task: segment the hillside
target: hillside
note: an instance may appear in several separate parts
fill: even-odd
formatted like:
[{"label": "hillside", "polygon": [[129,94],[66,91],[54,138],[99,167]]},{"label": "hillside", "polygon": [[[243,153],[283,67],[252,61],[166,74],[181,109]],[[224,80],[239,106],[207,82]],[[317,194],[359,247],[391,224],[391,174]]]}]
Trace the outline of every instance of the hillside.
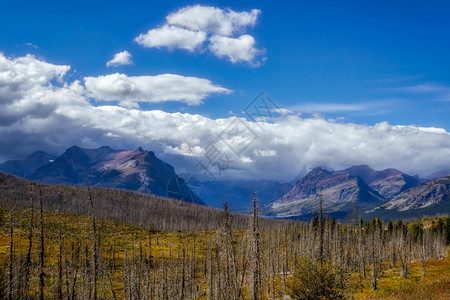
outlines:
[{"label": "hillside", "polygon": [[[190,230],[213,230],[218,228],[221,217],[221,210],[177,200],[125,190],[97,188],[91,188],[94,207],[98,217],[143,227],[165,231]],[[89,214],[88,193],[86,187],[80,187],[61,185],[54,185],[42,184],[43,203],[45,211],[56,211],[68,213],[85,215]],[[9,207],[26,208],[31,206],[30,193],[32,187],[35,200],[38,198],[36,182],[31,184],[27,181],[12,175],[0,172],[0,205]],[[247,225],[247,217],[235,214],[234,218],[236,226],[241,227]]]}]

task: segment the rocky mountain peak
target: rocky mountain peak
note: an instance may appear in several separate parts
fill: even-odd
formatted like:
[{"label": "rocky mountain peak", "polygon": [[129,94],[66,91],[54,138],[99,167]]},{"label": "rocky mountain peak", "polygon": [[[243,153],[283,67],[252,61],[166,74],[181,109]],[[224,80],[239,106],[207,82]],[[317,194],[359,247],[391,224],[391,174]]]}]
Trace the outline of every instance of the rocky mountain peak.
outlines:
[{"label": "rocky mountain peak", "polygon": [[374,191],[365,183],[363,179],[357,176],[352,176],[345,172],[339,172],[329,171],[319,167],[314,169],[296,183],[292,190],[273,203],[269,209],[269,214],[279,217],[299,217],[310,216],[316,212],[318,208],[318,199],[320,194],[323,198],[323,203],[325,212],[340,217],[344,216],[353,209],[355,202],[360,209],[371,208],[384,202],[384,198]]},{"label": "rocky mountain peak", "polygon": [[[140,147],[133,150],[116,150],[106,146],[95,149],[84,149],[77,146],[71,146],[63,154],[50,163],[48,159],[40,164],[35,166],[42,182],[62,184],[83,185],[86,177],[92,186],[127,189],[161,196],[170,197],[185,201],[203,204],[202,200],[196,196],[177,174],[172,166],[157,158],[153,151],[146,151]],[[16,171],[12,174],[23,176],[21,172]],[[20,161],[21,166],[26,165],[26,161]]]},{"label": "rocky mountain peak", "polygon": [[[423,209],[437,205],[450,206],[450,176],[446,176],[439,178],[433,179],[413,187],[398,195],[382,206],[382,208],[389,210],[405,211],[417,209]],[[443,213],[445,210],[439,212]]]},{"label": "rocky mountain peak", "polygon": [[396,169],[391,168],[378,171],[375,170],[366,165],[362,165],[358,166],[353,166],[347,169],[338,172],[349,174],[351,176],[358,176],[362,178],[365,182],[368,185],[384,197],[388,199],[392,198],[411,187],[415,186],[420,184],[420,180],[417,178],[404,173]]}]

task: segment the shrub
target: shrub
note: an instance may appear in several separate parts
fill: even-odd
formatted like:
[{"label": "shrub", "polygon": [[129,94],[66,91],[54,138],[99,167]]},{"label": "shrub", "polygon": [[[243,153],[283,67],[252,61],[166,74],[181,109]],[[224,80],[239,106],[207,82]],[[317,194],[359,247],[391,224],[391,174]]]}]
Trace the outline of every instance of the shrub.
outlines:
[{"label": "shrub", "polygon": [[346,297],[345,290],[346,289],[349,276],[342,268],[327,261],[320,264],[320,262],[311,260],[305,257],[303,257],[296,262],[296,271],[292,279],[288,293],[293,299],[342,299]]}]

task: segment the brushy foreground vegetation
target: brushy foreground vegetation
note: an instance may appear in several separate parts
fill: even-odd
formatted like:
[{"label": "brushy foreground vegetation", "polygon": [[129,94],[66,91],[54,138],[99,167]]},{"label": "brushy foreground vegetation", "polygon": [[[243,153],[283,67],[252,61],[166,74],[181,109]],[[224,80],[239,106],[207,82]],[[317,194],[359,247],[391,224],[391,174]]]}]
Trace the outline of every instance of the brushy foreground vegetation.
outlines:
[{"label": "brushy foreground vegetation", "polygon": [[53,186],[40,186],[11,178],[1,180],[0,247],[0,294],[2,298],[15,299],[222,299],[281,299],[287,296],[298,299],[336,298],[447,299],[450,295],[450,262],[447,256],[450,239],[450,218],[424,219],[417,222],[405,223],[401,221],[384,223],[376,218],[368,222],[360,220],[341,224],[327,217],[316,216],[311,222],[275,221],[258,218],[257,200],[253,201],[253,215],[245,216],[165,199],[121,191]]}]

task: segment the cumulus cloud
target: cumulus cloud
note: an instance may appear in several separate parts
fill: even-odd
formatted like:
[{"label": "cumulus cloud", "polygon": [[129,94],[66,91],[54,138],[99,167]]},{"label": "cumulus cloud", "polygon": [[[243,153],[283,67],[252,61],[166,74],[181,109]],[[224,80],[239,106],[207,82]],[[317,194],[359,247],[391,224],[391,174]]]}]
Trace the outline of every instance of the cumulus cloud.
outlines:
[{"label": "cumulus cloud", "polygon": [[264,51],[255,48],[255,41],[253,37],[249,35],[243,35],[238,38],[233,38],[222,36],[215,35],[210,38],[210,42],[209,48],[212,53],[219,57],[225,57],[233,63],[244,62],[253,62],[256,56],[260,54],[264,53]]},{"label": "cumulus cloud", "polygon": [[260,10],[256,9],[253,9],[249,12],[236,12],[230,9],[224,10],[216,7],[197,5],[182,8],[175,12],[168,15],[166,18],[168,24],[175,25],[182,27],[188,28],[192,30],[196,30],[224,36],[229,36],[244,29],[249,26],[251,27],[255,26]]},{"label": "cumulus cloud", "polygon": [[155,47],[159,48],[162,47],[166,47],[170,49],[179,48],[187,50],[192,52],[198,48],[203,44],[206,39],[206,33],[201,31],[187,30],[189,29],[181,28],[176,26],[164,25],[164,26],[154,29],[149,30],[146,34],[141,34],[135,38],[135,42],[145,47]]},{"label": "cumulus cloud", "polygon": [[247,63],[253,66],[257,66],[261,63],[256,60],[260,55],[266,52],[256,48],[254,38],[247,34],[239,36],[239,34],[244,32],[246,28],[255,26],[259,15],[261,11],[256,9],[250,11],[237,12],[230,9],[224,10],[219,8],[208,6],[196,5],[182,8],[177,11],[170,14],[166,17],[166,24],[158,28],[152,29],[145,34],[141,34],[135,38],[135,42],[145,47],[166,47],[170,49],[178,48],[188,50],[189,52],[200,51],[204,51],[203,46],[206,41],[210,45],[206,48],[218,57],[227,59],[233,63]]},{"label": "cumulus cloud", "polygon": [[133,64],[132,60],[131,59],[132,56],[131,55],[129,52],[125,50],[114,55],[114,58],[106,63],[107,68],[108,67],[112,67],[124,65],[129,65]]},{"label": "cumulus cloud", "polygon": [[51,85],[51,80],[54,79],[62,80],[62,78],[70,68],[70,66],[62,65],[55,65],[36,59],[35,56],[29,54],[24,57],[14,58],[8,58],[2,53],[0,53],[0,78],[2,87],[9,88],[10,92],[15,88],[19,89],[24,88],[29,88],[44,85]]},{"label": "cumulus cloud", "polygon": [[[339,169],[358,164],[368,164],[377,169],[393,167],[412,174],[425,175],[439,169],[448,168],[450,164],[450,133],[440,128],[392,125],[384,122],[372,126],[333,122],[319,118],[304,118],[291,114],[285,114],[268,123],[254,123],[238,117],[215,119],[195,114],[181,113],[170,113],[158,110],[147,111],[111,105],[93,106],[86,96],[85,87],[78,81],[70,83],[61,81],[69,67],[49,64],[28,56],[23,58],[9,59],[0,54],[0,90],[13,91],[20,87],[20,93],[3,93],[0,103],[0,157],[3,159],[26,155],[36,150],[43,150],[56,154],[75,144],[84,147],[96,147],[107,145],[120,149],[140,146],[156,151],[158,156],[170,162],[176,161],[179,154],[193,162],[192,166],[199,169],[189,168],[185,171],[205,173],[197,162],[207,163],[206,157],[211,157],[212,150],[216,149],[227,166],[222,171],[221,178],[272,179],[285,181],[292,180],[300,170],[323,166]],[[179,172],[183,165],[174,165]]]},{"label": "cumulus cloud", "polygon": [[4,118],[8,118],[6,114],[11,110],[18,109],[18,105],[23,104],[24,99],[30,95],[36,97],[40,96],[45,97],[41,93],[44,88],[52,91],[53,81],[60,81],[70,68],[70,66],[62,65],[54,65],[38,60],[32,55],[28,55],[24,57],[14,58],[7,58],[4,54],[0,53],[0,103],[3,105],[10,105],[1,112]]},{"label": "cumulus cloud", "polygon": [[225,88],[212,84],[210,80],[194,77],[188,77],[172,74],[165,74],[153,76],[129,76],[117,73],[108,75],[95,77],[84,77],[87,94],[91,97],[97,100],[110,101],[119,101],[121,106],[130,107],[136,107],[137,102],[144,102],[155,103],[169,101],[178,101],[193,105],[201,104],[204,99],[213,93],[230,93],[231,91]]}]

